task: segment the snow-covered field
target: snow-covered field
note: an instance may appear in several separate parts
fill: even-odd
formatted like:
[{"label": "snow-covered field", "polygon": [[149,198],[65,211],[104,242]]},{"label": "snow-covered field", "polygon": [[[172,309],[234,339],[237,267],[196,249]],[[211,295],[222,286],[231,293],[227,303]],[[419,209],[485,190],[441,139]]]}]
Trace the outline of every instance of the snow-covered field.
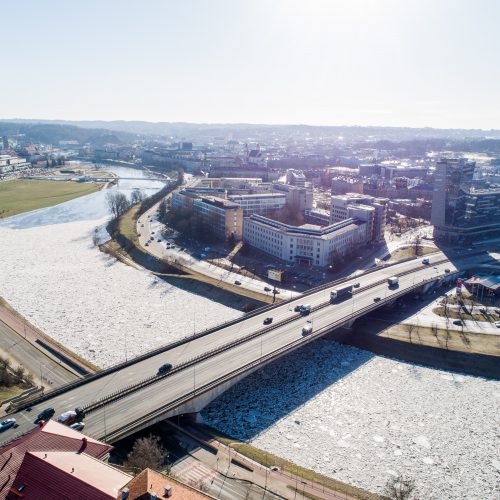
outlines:
[{"label": "snow-covered field", "polygon": [[491,500],[500,498],[500,450],[498,434],[500,395],[499,382],[416,366],[372,355],[368,352],[326,341],[318,341],[248,377],[211,404],[202,414],[208,424],[272,453],[319,472],[376,492],[382,492],[388,477],[399,473],[415,478],[419,499],[462,499]]},{"label": "snow-covered field", "polygon": [[16,309],[47,334],[100,366],[104,367],[124,360],[126,351],[129,358],[176,339],[193,333],[194,323],[198,331],[239,316],[241,312],[199,295],[193,294],[161,281],[156,284],[153,275],[129,267],[101,253],[92,243],[92,231],[102,220],[90,220],[48,225],[24,229],[0,228],[0,294]]}]

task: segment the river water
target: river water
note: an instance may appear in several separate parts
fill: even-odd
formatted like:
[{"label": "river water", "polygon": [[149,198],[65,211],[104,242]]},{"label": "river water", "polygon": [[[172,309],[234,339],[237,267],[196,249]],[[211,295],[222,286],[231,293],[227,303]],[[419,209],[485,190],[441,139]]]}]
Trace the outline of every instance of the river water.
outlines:
[{"label": "river water", "polygon": [[152,195],[165,185],[162,181],[147,180],[147,174],[141,170],[121,167],[110,167],[105,169],[124,179],[120,180],[119,185],[68,201],[54,206],[31,211],[0,220],[0,227],[6,227],[14,229],[20,229],[50,225],[76,221],[91,220],[100,220],[110,215],[106,198],[106,194],[117,189],[129,197],[134,189],[138,188],[148,196]]}]

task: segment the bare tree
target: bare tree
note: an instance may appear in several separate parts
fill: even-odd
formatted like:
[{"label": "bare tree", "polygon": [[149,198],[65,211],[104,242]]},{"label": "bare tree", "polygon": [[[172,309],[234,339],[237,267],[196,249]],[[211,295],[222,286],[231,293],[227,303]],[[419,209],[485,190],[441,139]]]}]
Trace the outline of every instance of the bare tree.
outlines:
[{"label": "bare tree", "polygon": [[131,204],[133,205],[141,202],[144,200],[145,196],[144,192],[137,188],[133,190],[131,194]]},{"label": "bare tree", "polygon": [[167,451],[163,447],[160,442],[160,437],[151,435],[148,437],[140,438],[135,441],[132,451],[127,456],[126,465],[131,468],[136,468],[142,470],[146,468],[157,470],[162,468]]},{"label": "bare tree", "polygon": [[106,198],[108,205],[109,209],[114,219],[118,219],[122,215],[130,208],[130,203],[127,198],[124,194],[117,191],[110,191],[106,194]]},{"label": "bare tree", "polygon": [[385,494],[392,500],[409,500],[412,496],[415,489],[415,481],[411,478],[407,478],[401,475],[388,480],[386,484],[385,490]]},{"label": "bare tree", "polygon": [[412,244],[414,253],[415,256],[419,256],[422,255],[423,251],[422,240],[420,236],[418,234],[414,239]]}]

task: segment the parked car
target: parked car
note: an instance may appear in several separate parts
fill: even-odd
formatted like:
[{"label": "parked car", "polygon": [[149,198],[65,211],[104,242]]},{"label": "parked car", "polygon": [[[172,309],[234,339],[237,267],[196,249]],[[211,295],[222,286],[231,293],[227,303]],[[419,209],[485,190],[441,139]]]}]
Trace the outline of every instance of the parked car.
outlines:
[{"label": "parked car", "polygon": [[264,291],[269,292],[271,291],[271,288],[266,286],[265,288],[264,286]]},{"label": "parked car", "polygon": [[481,313],[485,314],[487,313],[487,309],[484,307],[482,307],[479,309]]},{"label": "parked car", "polygon": [[55,412],[54,408],[50,407],[43,410],[43,411],[39,413],[34,423],[37,424],[41,421],[46,421],[51,419],[55,413]]},{"label": "parked car", "polygon": [[145,246],[149,246],[149,242],[147,242],[146,241]]},{"label": "parked car", "polygon": [[161,242],[161,239],[159,238],[158,237],[157,242]]},{"label": "parked car", "polygon": [[374,300],[374,302],[377,302],[381,300],[381,298],[379,297],[375,297]]},{"label": "parked car", "polygon": [[499,322],[495,322],[495,326],[498,328],[500,328],[500,320]]},{"label": "parked car", "polygon": [[241,282],[239,280],[235,280],[234,283],[236,285],[241,285]]},{"label": "parked car", "polygon": [[463,326],[463,322],[461,320],[457,319],[458,320],[454,320],[453,323],[455,325],[459,326]]},{"label": "parked car", "polygon": [[69,427],[74,430],[78,431],[82,431],[84,429],[85,425],[85,423],[83,422],[76,422],[72,424]]},{"label": "parked car", "polygon": [[141,227],[144,227],[144,224],[141,224]]},{"label": "parked car", "polygon": [[172,364],[168,363],[164,363],[164,364],[160,366],[158,370],[157,375],[161,375],[166,373],[172,369]]},{"label": "parked car", "polygon": [[450,273],[450,269],[448,268],[447,267],[444,271],[446,272],[444,273]]},{"label": "parked car", "polygon": [[17,427],[16,420],[15,418],[10,418],[0,422],[0,432],[3,432],[12,427]]},{"label": "parked car", "polygon": [[267,325],[272,323],[273,319],[272,317],[266,317],[263,322],[263,324]]},{"label": "parked car", "polygon": [[360,283],[358,282],[354,284],[353,287],[355,288],[359,288],[360,287]]}]

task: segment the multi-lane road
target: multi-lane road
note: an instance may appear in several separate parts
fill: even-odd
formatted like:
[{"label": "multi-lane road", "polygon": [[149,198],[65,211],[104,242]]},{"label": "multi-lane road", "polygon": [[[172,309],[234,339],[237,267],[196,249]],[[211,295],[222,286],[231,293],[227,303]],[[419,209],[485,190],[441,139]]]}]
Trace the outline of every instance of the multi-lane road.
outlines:
[{"label": "multi-lane road", "polygon": [[[376,305],[374,298],[381,297],[381,303],[423,282],[452,274],[456,269],[441,252],[431,256],[431,264],[425,267],[419,258],[351,279],[352,284],[359,281],[360,285],[351,299],[335,304],[328,304],[330,291],[333,287],[320,290],[254,315],[204,336],[192,340],[94,379],[38,404],[29,411],[25,410],[12,414],[19,424],[19,429],[11,429],[0,436],[0,441],[4,441],[30,429],[37,413],[49,406],[54,407],[57,414],[77,406],[86,406],[156,374],[159,366],[167,362],[175,365],[171,374],[94,410],[87,415],[85,433],[94,437],[116,439],[121,429],[131,423],[147,421],[153,412],[184,396],[190,397],[194,391],[202,391],[203,387],[246,366],[255,365],[277,351],[311,340],[314,336],[367,307]],[[312,304],[313,312],[306,318],[294,311],[294,307],[302,303]],[[392,289],[387,286],[387,277],[400,274],[399,288]],[[313,335],[305,337],[301,332],[306,320],[313,321]],[[217,353],[191,364],[186,362],[219,348]],[[273,322],[270,327],[262,324],[266,317],[273,317]],[[226,349],[228,344],[239,339],[241,343]],[[175,370],[177,365],[187,363],[183,369]]]}]

